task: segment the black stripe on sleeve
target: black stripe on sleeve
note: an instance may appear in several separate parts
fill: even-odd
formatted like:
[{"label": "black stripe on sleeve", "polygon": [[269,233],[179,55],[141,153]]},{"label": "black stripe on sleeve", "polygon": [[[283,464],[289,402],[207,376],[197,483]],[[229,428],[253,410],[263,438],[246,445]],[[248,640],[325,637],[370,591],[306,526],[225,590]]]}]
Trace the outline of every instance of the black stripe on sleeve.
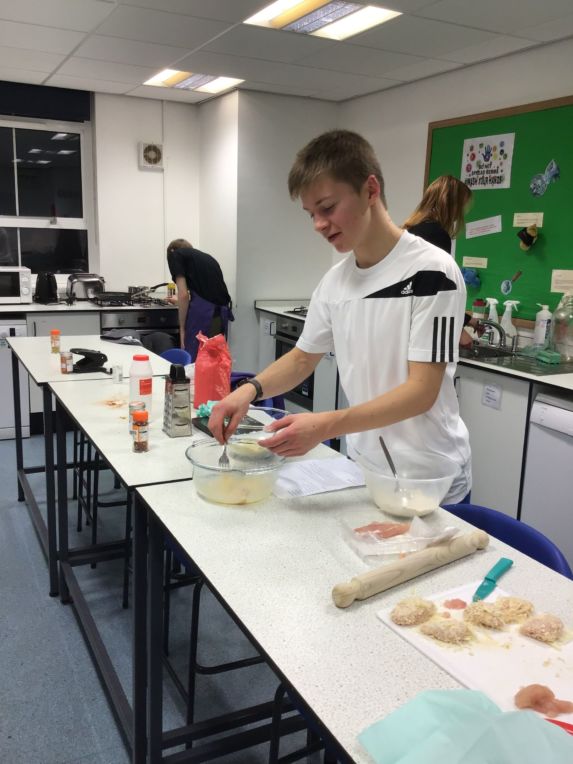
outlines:
[{"label": "black stripe on sleeve", "polygon": [[440,362],[445,362],[445,349],[446,333],[447,321],[446,317],[442,317],[441,322],[441,326],[440,349]]},{"label": "black stripe on sleeve", "polygon": [[454,317],[450,317],[449,326],[449,338],[448,355],[449,353],[448,361],[453,363],[454,355],[454,334],[455,326]]},{"label": "black stripe on sleeve", "polygon": [[432,362],[436,362],[437,352],[437,346],[438,324],[438,318],[434,316],[433,323],[433,328],[432,351]]}]

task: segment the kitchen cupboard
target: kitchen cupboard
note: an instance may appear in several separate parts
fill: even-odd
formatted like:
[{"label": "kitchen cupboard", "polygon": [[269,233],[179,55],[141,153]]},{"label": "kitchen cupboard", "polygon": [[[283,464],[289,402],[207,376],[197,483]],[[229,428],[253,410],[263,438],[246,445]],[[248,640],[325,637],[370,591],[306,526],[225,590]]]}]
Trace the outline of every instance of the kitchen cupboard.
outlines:
[{"label": "kitchen cupboard", "polygon": [[261,311],[257,311],[259,324],[258,345],[258,367],[255,372],[262,370],[275,360],[275,354],[276,344],[275,340],[276,328],[276,315]]},{"label": "kitchen cupboard", "polygon": [[530,380],[507,376],[476,367],[458,365],[456,373],[456,384],[461,416],[469,431],[472,460],[473,483],[471,497],[472,503],[489,507],[517,518],[527,422]]},{"label": "kitchen cupboard", "polygon": [[[100,335],[100,311],[94,311],[83,313],[76,312],[68,314],[53,312],[35,312],[27,314],[27,336],[49,336],[51,329],[59,329],[62,336]],[[41,389],[30,379],[30,414],[43,412],[43,401]]]}]

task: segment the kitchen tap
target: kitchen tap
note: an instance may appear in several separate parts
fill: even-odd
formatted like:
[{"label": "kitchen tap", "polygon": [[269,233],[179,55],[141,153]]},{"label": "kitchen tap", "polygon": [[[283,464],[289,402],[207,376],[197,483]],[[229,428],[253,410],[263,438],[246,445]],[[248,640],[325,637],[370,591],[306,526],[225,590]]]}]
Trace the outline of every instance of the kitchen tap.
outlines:
[{"label": "kitchen tap", "polygon": [[498,323],[489,319],[479,319],[477,323],[478,328],[480,326],[486,327],[482,336],[484,340],[484,344],[494,345],[491,341],[494,329],[498,331],[499,335],[499,339],[497,347],[502,348],[506,348],[506,333],[503,327]]}]

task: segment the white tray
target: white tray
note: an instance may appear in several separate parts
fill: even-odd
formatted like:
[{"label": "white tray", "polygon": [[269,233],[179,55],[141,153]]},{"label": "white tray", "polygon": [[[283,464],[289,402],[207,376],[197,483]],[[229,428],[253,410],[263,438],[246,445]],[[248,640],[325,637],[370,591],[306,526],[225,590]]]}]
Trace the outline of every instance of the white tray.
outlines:
[{"label": "white tray", "polygon": [[[376,614],[385,624],[468,688],[482,691],[504,711],[516,710],[513,698],[521,687],[535,683],[547,685],[559,699],[573,701],[573,640],[553,646],[536,641],[518,634],[519,625],[510,625],[503,631],[470,626],[477,638],[464,646],[444,645],[420,633],[417,628],[397,626],[390,618],[390,608]],[[481,582],[477,581],[426,598],[435,602],[439,612],[448,611],[451,618],[463,620],[463,610],[448,610],[442,606],[447,599],[460,598],[469,604],[475,591]],[[487,597],[487,602],[493,602],[500,596],[509,596],[506,591],[497,588]],[[573,723],[573,713],[557,716],[559,721]],[[543,612],[542,604],[533,602],[536,612]]]}]

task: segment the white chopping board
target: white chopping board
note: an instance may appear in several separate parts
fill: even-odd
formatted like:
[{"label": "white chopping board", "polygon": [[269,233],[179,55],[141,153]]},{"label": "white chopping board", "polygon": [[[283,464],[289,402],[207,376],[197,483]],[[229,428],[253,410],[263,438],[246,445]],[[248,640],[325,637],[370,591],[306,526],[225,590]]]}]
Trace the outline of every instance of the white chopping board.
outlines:
[{"label": "white chopping board", "polygon": [[[376,614],[385,624],[442,668],[467,688],[482,691],[504,711],[515,711],[514,696],[522,686],[536,683],[548,686],[559,699],[573,701],[573,643],[569,623],[565,624],[569,638],[554,645],[545,644],[519,634],[519,624],[508,625],[503,631],[470,626],[477,638],[465,646],[445,645],[420,633],[416,627],[401,627],[391,621],[389,608]],[[439,612],[449,612],[451,618],[463,620],[463,610],[449,610],[443,607],[444,600],[460,598],[469,604],[481,580],[476,582],[423,598],[434,601]],[[499,596],[510,596],[506,591],[496,588],[487,598],[487,602],[494,602]],[[557,720],[573,724],[573,713],[558,715]],[[543,612],[534,601],[535,612]]]}]

